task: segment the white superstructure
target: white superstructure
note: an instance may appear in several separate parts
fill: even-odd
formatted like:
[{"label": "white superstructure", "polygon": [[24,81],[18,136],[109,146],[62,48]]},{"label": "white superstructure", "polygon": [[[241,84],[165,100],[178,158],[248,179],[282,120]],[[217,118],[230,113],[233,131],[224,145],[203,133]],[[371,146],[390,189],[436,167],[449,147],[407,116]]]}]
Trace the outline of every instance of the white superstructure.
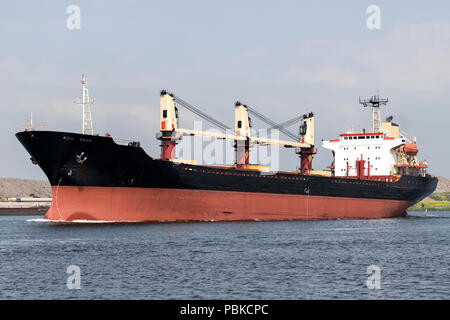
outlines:
[{"label": "white superstructure", "polygon": [[407,141],[406,137],[400,133],[399,126],[392,122],[392,116],[387,118],[385,122],[381,123],[380,105],[386,105],[388,99],[380,99],[377,94],[369,99],[359,101],[366,107],[372,105],[372,132],[365,132],[355,133],[353,132],[341,134],[338,139],[323,141],[323,147],[333,151],[334,159],[330,167],[334,176],[341,177],[376,178],[391,177],[395,175],[408,174],[417,174],[424,175],[427,167],[425,163],[418,163],[416,156],[418,151],[416,142]]},{"label": "white superstructure", "polygon": [[384,133],[379,132],[371,133],[341,134],[339,138],[326,141],[323,141],[323,147],[332,150],[334,154],[334,170],[335,176],[358,176],[357,161],[364,160],[363,166],[364,166],[363,176],[388,176],[394,174],[394,165],[398,164],[398,153],[396,148],[404,144],[406,139],[399,137],[390,137]]}]

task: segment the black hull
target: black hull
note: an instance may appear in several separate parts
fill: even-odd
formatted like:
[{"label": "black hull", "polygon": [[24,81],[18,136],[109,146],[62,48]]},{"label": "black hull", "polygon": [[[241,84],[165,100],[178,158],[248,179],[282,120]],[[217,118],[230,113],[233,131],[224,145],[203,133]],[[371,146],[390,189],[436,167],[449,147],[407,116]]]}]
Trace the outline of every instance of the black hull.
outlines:
[{"label": "black hull", "polygon": [[16,136],[29,153],[34,161],[40,166],[48,178],[52,186],[76,186],[152,188],[228,191],[336,197],[399,200],[415,203],[423,199],[435,190],[437,183],[437,177],[402,176],[397,182],[378,181],[282,173],[271,175],[249,170],[237,170],[232,168],[213,167],[181,164],[151,158],[138,146],[116,144],[112,138],[71,133],[43,131],[26,131],[17,133]]}]

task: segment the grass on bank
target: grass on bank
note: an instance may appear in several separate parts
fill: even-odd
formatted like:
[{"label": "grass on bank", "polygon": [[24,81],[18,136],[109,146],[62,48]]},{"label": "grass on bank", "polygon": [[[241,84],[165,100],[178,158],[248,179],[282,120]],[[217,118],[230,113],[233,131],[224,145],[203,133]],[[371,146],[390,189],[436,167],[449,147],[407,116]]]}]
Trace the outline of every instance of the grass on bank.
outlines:
[{"label": "grass on bank", "polygon": [[407,211],[450,211],[450,201],[422,201],[407,209],[409,210]]},{"label": "grass on bank", "polygon": [[430,195],[429,198],[433,199],[433,201],[422,201],[414,205],[407,209],[407,211],[450,211],[450,191],[445,191],[447,192],[436,192]]},{"label": "grass on bank", "polygon": [[432,199],[436,201],[450,201],[450,192],[442,192],[440,193],[434,193],[429,196]]}]

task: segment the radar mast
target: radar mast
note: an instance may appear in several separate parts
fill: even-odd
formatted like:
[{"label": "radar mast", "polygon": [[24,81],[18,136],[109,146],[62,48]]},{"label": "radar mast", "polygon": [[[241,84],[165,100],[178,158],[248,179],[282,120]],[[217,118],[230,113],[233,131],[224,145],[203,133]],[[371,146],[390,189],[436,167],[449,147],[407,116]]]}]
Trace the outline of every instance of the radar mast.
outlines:
[{"label": "radar mast", "polygon": [[388,99],[383,99],[379,97],[378,91],[377,89],[377,94],[373,96],[369,99],[363,99],[359,98],[359,103],[363,105],[365,107],[372,107],[372,132],[380,132],[381,128],[381,114],[380,107],[387,104],[388,103]]}]

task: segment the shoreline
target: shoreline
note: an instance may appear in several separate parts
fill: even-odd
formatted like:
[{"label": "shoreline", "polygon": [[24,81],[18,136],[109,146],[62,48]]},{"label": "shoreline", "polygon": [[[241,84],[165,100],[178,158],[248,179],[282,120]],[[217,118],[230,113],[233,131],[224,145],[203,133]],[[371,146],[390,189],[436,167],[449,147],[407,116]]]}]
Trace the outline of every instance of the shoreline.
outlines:
[{"label": "shoreline", "polygon": [[50,206],[32,206],[28,207],[0,207],[0,216],[17,216],[36,215],[41,215],[43,216],[47,212],[50,207]]}]

